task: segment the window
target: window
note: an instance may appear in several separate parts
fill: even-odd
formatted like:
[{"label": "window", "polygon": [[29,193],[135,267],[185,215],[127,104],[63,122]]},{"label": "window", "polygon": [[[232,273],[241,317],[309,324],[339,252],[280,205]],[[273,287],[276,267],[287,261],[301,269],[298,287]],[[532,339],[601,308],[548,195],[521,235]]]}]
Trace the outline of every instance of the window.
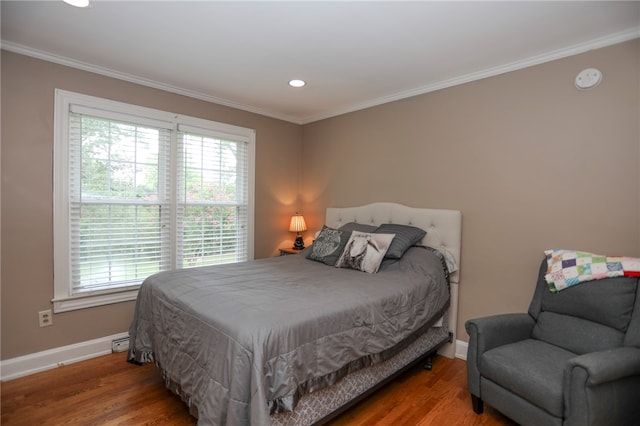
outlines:
[{"label": "window", "polygon": [[59,312],[135,299],[139,285],[148,276],[160,271],[249,260],[253,258],[253,191],[255,131],[244,128],[57,90],[56,94],[54,155],[54,311]]}]

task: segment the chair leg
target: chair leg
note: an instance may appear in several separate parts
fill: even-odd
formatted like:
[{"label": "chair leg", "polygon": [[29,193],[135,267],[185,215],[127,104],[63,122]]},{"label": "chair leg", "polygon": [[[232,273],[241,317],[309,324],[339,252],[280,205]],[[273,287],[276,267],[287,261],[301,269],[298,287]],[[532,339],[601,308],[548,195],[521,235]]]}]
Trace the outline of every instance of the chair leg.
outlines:
[{"label": "chair leg", "polygon": [[482,399],[477,396],[473,395],[471,395],[473,411],[477,414],[482,414],[483,412],[483,403]]}]

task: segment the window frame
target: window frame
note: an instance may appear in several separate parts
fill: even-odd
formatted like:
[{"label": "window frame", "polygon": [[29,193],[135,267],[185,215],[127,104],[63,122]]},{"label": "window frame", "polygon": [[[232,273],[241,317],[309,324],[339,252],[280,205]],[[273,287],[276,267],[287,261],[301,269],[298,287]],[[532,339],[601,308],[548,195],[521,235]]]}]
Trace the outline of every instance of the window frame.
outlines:
[{"label": "window frame", "polygon": [[223,123],[86,95],[55,88],[54,114],[53,187],[54,286],[53,311],[57,313],[127,301],[136,300],[140,285],[77,294],[73,293],[70,276],[71,257],[70,252],[70,215],[69,210],[70,190],[69,167],[70,144],[69,117],[72,105],[106,111],[110,114],[139,117],[142,121],[151,120],[162,122],[170,127],[171,137],[170,157],[171,167],[171,185],[175,187],[171,192],[171,217],[172,229],[171,246],[172,254],[171,269],[176,269],[176,217],[177,193],[175,189],[177,168],[177,136],[179,126],[190,126],[228,135],[234,140],[246,142],[248,159],[247,181],[247,228],[246,255],[248,260],[254,260],[255,165],[255,130]]}]

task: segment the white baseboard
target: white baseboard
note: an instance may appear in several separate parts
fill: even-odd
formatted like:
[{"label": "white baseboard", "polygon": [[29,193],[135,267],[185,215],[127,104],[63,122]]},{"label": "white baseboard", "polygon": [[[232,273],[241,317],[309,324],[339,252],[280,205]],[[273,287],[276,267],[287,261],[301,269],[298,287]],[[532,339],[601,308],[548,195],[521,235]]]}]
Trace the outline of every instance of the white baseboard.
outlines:
[{"label": "white baseboard", "polygon": [[437,353],[441,355],[450,358],[457,358],[462,359],[466,361],[467,355],[468,343],[464,341],[456,340],[454,342],[446,345],[441,348]]},{"label": "white baseboard", "polygon": [[28,355],[0,361],[0,380],[7,381],[54,368],[64,365],[73,363],[108,354],[112,352],[112,347],[111,342],[117,339],[128,337],[128,332],[117,334],[66,346],[52,349]]},{"label": "white baseboard", "polygon": [[467,357],[468,346],[468,342],[457,340],[456,339],[456,344],[455,357],[458,358],[462,359],[466,361]]},{"label": "white baseboard", "polygon": [[[125,332],[101,338],[23,356],[2,361],[0,361],[0,381],[6,381],[33,374],[65,365],[112,353],[112,341],[123,338],[128,337],[128,333]],[[455,340],[455,346],[454,357],[466,360],[467,356],[468,343],[463,341]]]}]

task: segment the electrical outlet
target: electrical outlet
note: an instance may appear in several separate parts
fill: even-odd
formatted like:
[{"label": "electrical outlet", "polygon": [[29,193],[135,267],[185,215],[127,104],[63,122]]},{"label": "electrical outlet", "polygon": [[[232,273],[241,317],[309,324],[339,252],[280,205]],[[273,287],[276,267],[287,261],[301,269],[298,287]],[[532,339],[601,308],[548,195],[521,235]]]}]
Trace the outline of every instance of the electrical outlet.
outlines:
[{"label": "electrical outlet", "polygon": [[40,311],[38,312],[39,322],[39,326],[41,327],[45,327],[53,325],[52,310],[50,309],[48,310]]}]

